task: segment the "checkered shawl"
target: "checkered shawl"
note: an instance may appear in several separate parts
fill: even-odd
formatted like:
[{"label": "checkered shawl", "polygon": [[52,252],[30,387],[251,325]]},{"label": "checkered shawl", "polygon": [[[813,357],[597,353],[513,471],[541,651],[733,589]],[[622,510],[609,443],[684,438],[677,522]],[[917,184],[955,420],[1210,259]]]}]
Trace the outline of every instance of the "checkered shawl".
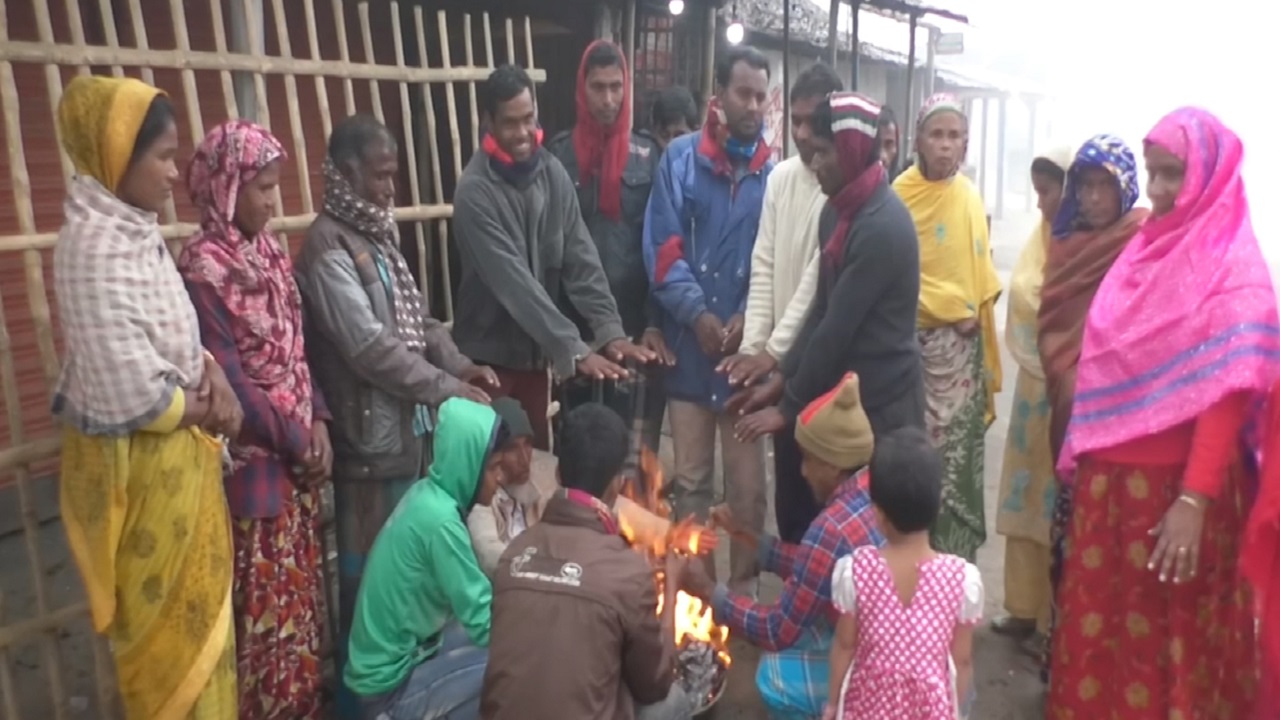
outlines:
[{"label": "checkered shawl", "polygon": [[203,354],[196,315],[173,260],[159,232],[156,216],[125,204],[91,177],[75,177],[64,205],[65,218],[54,252],[54,280],[60,323],[66,346],[64,366],[55,393],[53,412],[85,434],[122,436],[147,426],[169,408],[176,388],[197,386],[203,375]]}]

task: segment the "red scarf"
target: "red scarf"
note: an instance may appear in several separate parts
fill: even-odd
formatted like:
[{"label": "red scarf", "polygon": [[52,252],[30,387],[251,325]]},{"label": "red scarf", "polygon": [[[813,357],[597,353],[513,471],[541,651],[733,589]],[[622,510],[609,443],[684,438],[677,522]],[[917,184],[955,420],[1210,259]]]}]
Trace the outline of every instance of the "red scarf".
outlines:
[{"label": "red scarf", "polygon": [[1258,610],[1263,678],[1258,708],[1280,708],[1280,383],[1271,392],[1263,425],[1263,452],[1258,491],[1248,522],[1240,560],[1242,572],[1253,586]]},{"label": "red scarf", "polygon": [[619,535],[620,531],[617,521],[611,509],[602,501],[586,492],[577,489],[565,488],[564,493],[565,498],[571,503],[595,512],[601,523],[605,532],[610,535]]},{"label": "red scarf", "polygon": [[837,225],[823,250],[824,265],[834,271],[841,265],[852,224],[858,212],[887,176],[877,152],[877,125],[882,106],[865,96],[850,92],[832,93],[828,100],[831,106],[832,127],[838,160],[847,184],[829,201],[838,213]]},{"label": "red scarf", "polygon": [[587,58],[595,47],[612,42],[597,40],[588,46],[582,57],[578,73],[576,92],[576,124],[573,130],[573,144],[578,165],[580,182],[586,184],[599,175],[598,208],[604,215],[615,222],[621,220],[621,187],[622,175],[629,156],[632,117],[629,72],[622,51],[618,51],[622,69],[624,89],[618,116],[611,125],[605,126],[598,122],[590,111],[586,94]]},{"label": "red scarf", "polygon": [[505,180],[514,185],[520,185],[539,165],[540,155],[537,151],[542,145],[544,137],[544,130],[539,126],[535,132],[534,151],[530,158],[523,161],[516,161],[501,147],[491,133],[486,132],[482,139],[482,149],[489,157],[491,167]]}]

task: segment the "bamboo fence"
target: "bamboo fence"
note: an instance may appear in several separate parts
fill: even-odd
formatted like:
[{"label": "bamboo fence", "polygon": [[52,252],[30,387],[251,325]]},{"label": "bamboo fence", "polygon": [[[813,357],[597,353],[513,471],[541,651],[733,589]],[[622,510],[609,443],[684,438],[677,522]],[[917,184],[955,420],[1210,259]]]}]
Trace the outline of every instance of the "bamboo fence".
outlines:
[{"label": "bamboo fence", "polygon": [[[24,136],[22,117],[36,112],[47,120],[41,129],[48,135],[66,76],[93,72],[135,76],[155,84],[157,70],[178,75],[177,87],[166,85],[183,121],[179,131],[196,144],[216,119],[242,116],[236,78],[250,78],[257,122],[292,137],[293,189],[297,208],[278,201],[273,227],[282,235],[304,230],[315,216],[322,147],[336,119],[364,110],[385,123],[384,96],[399,108],[388,125],[398,131],[409,202],[395,208],[396,220],[412,224],[421,282],[448,282],[449,219],[453,212],[445,192],[462,172],[464,155],[479,146],[477,86],[502,61],[534,66],[530,19],[461,16],[463,64],[453,63],[460,25],[444,11],[430,11],[410,0],[17,0],[0,0],[0,97],[17,234],[0,235],[0,270],[20,260],[25,286],[25,308],[6,307],[0,294],[0,386],[10,442],[0,448],[0,485],[17,494],[21,540],[0,537],[0,719],[108,717],[119,716],[109,648],[89,630],[87,607],[74,570],[54,567],[68,564],[60,526],[50,536],[37,512],[38,488],[32,469],[53,467],[61,445],[55,434],[26,437],[21,389],[11,322],[17,311],[31,314],[46,402],[59,372],[54,315],[46,282],[46,261],[56,238],[56,222],[40,226],[27,154],[33,138]],[[170,199],[162,230],[174,249],[197,228],[192,210]],[[47,97],[20,95],[16,69],[26,65],[42,67]],[[227,21],[234,11],[242,12],[249,48],[274,47],[274,53],[233,50]],[[34,39],[25,39],[8,6],[28,3],[22,11],[34,19]],[[281,79],[287,117],[271,118],[273,86]],[[305,26],[305,57],[295,56],[290,29]],[[495,23],[505,39],[505,57],[499,60],[494,49]],[[173,47],[153,47],[147,37],[171,33]],[[302,102],[299,83],[313,83],[314,105]],[[211,32],[213,48],[198,49],[191,38]],[[59,153],[64,184],[73,170],[67,158]],[[459,91],[464,91],[468,114],[460,118]],[[452,301],[445,291],[445,316],[452,320]],[[530,69],[534,81],[545,81],[545,71]],[[349,43],[348,32],[358,32],[359,48]],[[97,29],[97,44],[87,41],[90,27]],[[447,134],[438,116],[441,95]],[[484,48],[476,52],[475,25]],[[517,36],[523,36],[522,56],[517,54]],[[329,95],[340,84],[340,98]],[[197,79],[209,80],[202,92]],[[264,37],[273,25],[275,38]]]}]

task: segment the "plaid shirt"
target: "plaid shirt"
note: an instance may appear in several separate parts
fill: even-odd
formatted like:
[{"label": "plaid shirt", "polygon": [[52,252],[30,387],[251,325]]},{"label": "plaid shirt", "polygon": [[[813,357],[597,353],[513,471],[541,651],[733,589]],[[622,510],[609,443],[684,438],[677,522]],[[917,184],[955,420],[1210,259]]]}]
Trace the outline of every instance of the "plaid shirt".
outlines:
[{"label": "plaid shirt", "polygon": [[[197,312],[203,345],[221,367],[243,408],[244,418],[239,442],[254,445],[271,451],[271,455],[250,457],[243,466],[224,479],[230,514],[236,518],[268,518],[277,516],[282,512],[283,502],[293,494],[292,466],[296,459],[304,457],[310,448],[310,430],[278,410],[265,392],[248,378],[243,369],[232,326],[232,317],[226,305],[213,287],[206,283],[187,283],[188,293]],[[330,415],[313,375],[312,386],[313,419],[330,421]]]},{"label": "plaid shirt", "polygon": [[832,572],[837,560],[864,545],[881,546],[884,541],[876,527],[869,497],[864,487],[866,474],[862,471],[845,481],[836,491],[822,512],[809,527],[800,545],[783,543],[772,537],[761,537],[760,560],[763,569],[775,573],[785,580],[779,601],[769,605],[760,603],[748,596],[731,593],[723,583],[717,586],[712,598],[712,605],[718,620],[744,636],[753,644],[768,651],[784,650],[795,644],[805,630],[820,620],[827,620],[833,627],[838,614],[832,604],[831,583]]}]

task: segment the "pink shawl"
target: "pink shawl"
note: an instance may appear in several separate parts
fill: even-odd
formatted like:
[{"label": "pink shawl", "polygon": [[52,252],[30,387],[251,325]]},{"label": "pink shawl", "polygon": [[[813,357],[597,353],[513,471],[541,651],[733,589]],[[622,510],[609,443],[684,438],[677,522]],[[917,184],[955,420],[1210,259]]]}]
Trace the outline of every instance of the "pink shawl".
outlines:
[{"label": "pink shawl", "polygon": [[1238,391],[1267,392],[1280,369],[1280,327],[1271,279],[1252,227],[1241,171],[1243,151],[1241,140],[1208,111],[1185,107],[1165,116],[1145,138],[1146,146],[1158,145],[1184,161],[1186,167],[1183,187],[1170,213],[1149,218],[1109,271],[1093,301],[1087,321],[1068,436],[1057,469],[1069,474],[1080,455],[1164,431],[1193,419],[1226,395]]}]

